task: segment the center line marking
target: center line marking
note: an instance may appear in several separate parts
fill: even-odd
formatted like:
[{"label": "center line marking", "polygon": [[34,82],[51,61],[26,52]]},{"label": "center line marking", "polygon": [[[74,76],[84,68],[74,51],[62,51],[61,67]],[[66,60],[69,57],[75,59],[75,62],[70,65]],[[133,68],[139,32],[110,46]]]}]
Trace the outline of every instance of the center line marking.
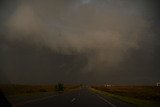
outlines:
[{"label": "center line marking", "polygon": [[99,95],[97,94],[95,94],[96,96],[105,102],[111,105],[113,107],[117,107],[115,105],[110,102]]},{"label": "center line marking", "polygon": [[44,100],[58,96],[59,95],[51,95],[49,96],[48,96],[40,98],[30,100],[22,102],[22,103],[15,104],[15,106],[19,106],[24,105],[30,103],[36,102]]},{"label": "center line marking", "polygon": [[70,101],[73,102],[77,99],[75,98],[74,98]]}]

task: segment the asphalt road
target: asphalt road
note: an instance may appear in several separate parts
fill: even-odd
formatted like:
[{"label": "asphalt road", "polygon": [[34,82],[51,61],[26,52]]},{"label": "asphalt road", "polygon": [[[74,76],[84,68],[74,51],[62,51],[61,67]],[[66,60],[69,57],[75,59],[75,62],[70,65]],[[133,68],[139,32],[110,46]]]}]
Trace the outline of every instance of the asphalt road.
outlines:
[{"label": "asphalt road", "polygon": [[64,93],[64,94],[50,96],[38,99],[27,101],[20,105],[17,106],[19,107],[133,107],[133,105],[127,103],[114,99],[104,96],[98,95],[100,94],[95,94],[95,93],[86,88],[83,88],[83,89],[76,91],[68,93]]}]

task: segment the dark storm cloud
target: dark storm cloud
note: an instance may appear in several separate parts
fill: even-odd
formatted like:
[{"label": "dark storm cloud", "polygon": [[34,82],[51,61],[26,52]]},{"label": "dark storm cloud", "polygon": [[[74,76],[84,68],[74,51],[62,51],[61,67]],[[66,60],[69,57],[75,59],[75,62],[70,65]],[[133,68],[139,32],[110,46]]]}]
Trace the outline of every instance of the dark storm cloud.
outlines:
[{"label": "dark storm cloud", "polygon": [[[155,59],[155,56],[158,52],[158,44],[155,43],[159,33],[157,29],[160,24],[157,24],[158,14],[158,4],[156,1],[142,0],[134,0],[136,1],[126,0],[117,1],[109,0],[72,0],[68,1],[64,0],[59,1],[57,0],[18,0],[14,2],[13,1],[3,2],[1,18],[3,31],[0,33],[6,37],[1,44],[1,50],[3,54],[1,57],[4,57],[2,62],[4,66],[2,72],[13,82],[29,82],[33,83],[55,81],[72,82],[73,79],[76,82],[85,82],[89,83],[93,82],[100,83],[108,81],[114,83],[152,83],[158,81],[158,67],[153,65],[159,61],[159,58]],[[40,79],[35,80],[36,77]],[[157,72],[154,71],[155,67]]]}]

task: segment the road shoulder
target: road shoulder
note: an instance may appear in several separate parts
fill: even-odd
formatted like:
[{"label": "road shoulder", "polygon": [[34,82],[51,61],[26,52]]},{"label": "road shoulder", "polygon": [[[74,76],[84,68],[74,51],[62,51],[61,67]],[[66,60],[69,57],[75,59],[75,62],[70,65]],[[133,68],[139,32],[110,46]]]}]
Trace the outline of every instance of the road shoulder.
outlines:
[{"label": "road shoulder", "polygon": [[127,104],[128,102],[129,105],[141,107],[159,107],[159,103],[155,102],[154,102],[143,100],[138,99],[124,96],[117,95],[109,93],[103,91],[97,90],[93,88],[90,88],[91,91],[104,97],[113,101],[115,101],[114,99],[116,99],[116,101],[120,102],[123,102]]}]

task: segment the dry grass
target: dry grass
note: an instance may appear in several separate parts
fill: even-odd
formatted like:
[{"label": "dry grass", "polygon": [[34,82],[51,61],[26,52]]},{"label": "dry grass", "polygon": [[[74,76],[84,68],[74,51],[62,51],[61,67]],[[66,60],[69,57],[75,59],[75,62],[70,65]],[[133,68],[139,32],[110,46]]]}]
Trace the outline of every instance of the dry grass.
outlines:
[{"label": "dry grass", "polygon": [[80,85],[65,85],[65,91],[73,90],[81,88],[80,87]]},{"label": "dry grass", "polygon": [[36,86],[32,85],[0,85],[0,90],[4,93],[8,95],[16,95],[27,94],[32,93],[47,92],[53,92],[54,90],[54,86],[50,85],[34,85]]},{"label": "dry grass", "polygon": [[136,98],[144,100],[159,101],[160,101],[160,87],[152,86],[113,86],[109,87],[99,86],[92,86],[92,88],[107,92],[113,94],[124,96]]},{"label": "dry grass", "polygon": [[[0,89],[4,94],[9,95],[22,95],[38,93],[49,92],[55,92],[55,85],[0,85]],[[64,91],[67,91],[75,89],[81,87],[78,85],[64,85]]]}]

